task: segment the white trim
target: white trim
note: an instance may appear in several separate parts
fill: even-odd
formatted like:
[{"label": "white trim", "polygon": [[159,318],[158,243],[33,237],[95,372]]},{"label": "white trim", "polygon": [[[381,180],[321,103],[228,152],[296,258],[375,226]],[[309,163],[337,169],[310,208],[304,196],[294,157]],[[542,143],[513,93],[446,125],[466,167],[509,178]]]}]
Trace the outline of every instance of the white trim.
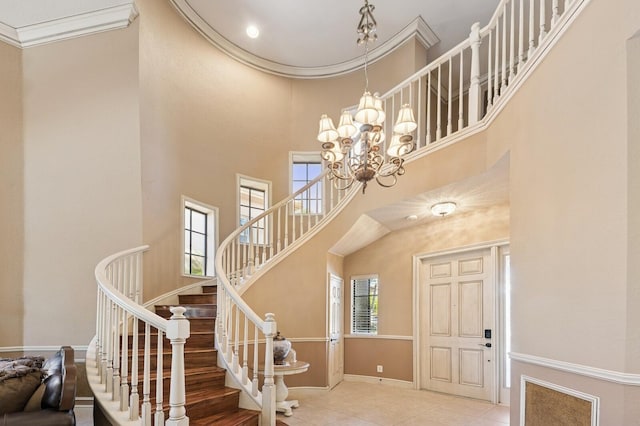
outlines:
[{"label": "white trim", "polygon": [[201,287],[205,285],[217,285],[217,279],[214,277],[209,279],[201,281],[185,286],[173,290],[167,293],[161,295],[144,303],[142,306],[148,308],[156,304],[158,304],[162,301],[168,298],[181,294],[191,294],[187,292],[198,287]]},{"label": "white trim", "polygon": [[500,247],[509,245],[509,240],[505,239],[493,240],[495,241],[482,242],[474,244],[462,246],[457,248],[449,249],[426,253],[417,254],[413,256],[419,260],[421,260],[443,256],[457,254],[483,249],[489,249],[495,247]]},{"label": "white trim", "polygon": [[349,334],[344,336],[345,339],[371,339],[394,340],[401,340],[410,341],[414,340],[413,336],[393,335],[382,335],[360,334]]},{"label": "white trim", "polygon": [[380,286],[380,282],[378,274],[365,274],[363,275],[354,275],[349,278],[349,285],[350,307],[350,311],[349,336],[359,335],[361,336],[368,337],[377,336],[377,332],[369,334],[367,333],[357,333],[353,331],[354,325],[354,293],[353,282],[356,280],[370,280],[374,279],[377,281],[378,289],[378,304],[379,302]]},{"label": "white trim", "polygon": [[[215,279],[216,274],[215,269],[215,257],[219,244],[219,208],[215,207],[184,195],[181,195],[181,229],[179,233],[181,250],[180,255],[180,265],[181,275],[184,277],[200,279]],[[206,214],[207,218],[207,251],[209,254],[206,258],[206,268],[209,274],[204,276],[196,275],[186,274],[184,269],[185,239],[185,216],[184,212],[186,207],[188,207]],[[214,238],[210,238],[212,233]],[[210,221],[213,217],[213,223]]]},{"label": "white trim", "polygon": [[414,383],[412,382],[402,380],[385,378],[381,377],[367,376],[360,375],[344,374],[344,381],[353,382],[357,382],[373,384],[379,384],[397,387],[408,389],[414,389]]},{"label": "white trim", "polygon": [[25,48],[110,30],[125,28],[138,16],[138,12],[133,1],[129,3],[48,21],[15,28],[0,22],[0,39],[16,47]]},{"label": "white trim", "polygon": [[531,355],[519,353],[511,352],[509,356],[511,360],[523,363],[536,365],[565,372],[579,375],[591,378],[628,386],[640,386],[640,374],[627,373],[593,367]]},{"label": "white trim", "polygon": [[329,341],[329,337],[299,337],[297,338],[286,338],[293,343],[315,343],[319,342],[321,343],[325,343]]},{"label": "white trim", "polygon": [[520,393],[520,424],[525,426],[526,398],[526,383],[529,382],[544,387],[591,402],[591,426],[599,426],[599,406],[600,398],[595,396],[548,382],[523,375],[521,376]]},{"label": "white trim", "polygon": [[[17,352],[57,352],[64,345],[59,345],[57,346],[20,346],[0,347],[0,353]],[[69,345],[76,351],[88,351],[88,345]]]},{"label": "white trim", "polygon": [[[345,74],[356,70],[364,66],[364,58],[359,57],[336,64],[323,66],[307,67],[288,65],[268,60],[255,55],[245,50],[226,39],[214,29],[189,5],[187,0],[170,0],[173,5],[190,25],[195,29],[206,39],[219,49],[234,59],[246,65],[262,71],[284,77],[305,79],[324,78]],[[420,15],[404,28],[380,46],[369,52],[368,63],[371,64],[387,56],[401,46],[408,40],[415,36],[417,40],[427,49],[440,41],[440,40]]]}]

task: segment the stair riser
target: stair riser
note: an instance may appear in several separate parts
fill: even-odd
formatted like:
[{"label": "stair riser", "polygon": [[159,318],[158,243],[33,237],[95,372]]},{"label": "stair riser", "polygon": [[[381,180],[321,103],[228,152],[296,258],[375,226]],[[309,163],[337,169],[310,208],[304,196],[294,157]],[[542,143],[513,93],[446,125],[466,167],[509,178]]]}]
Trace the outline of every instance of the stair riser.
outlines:
[{"label": "stair riser", "polygon": [[[214,348],[214,332],[210,333],[202,334],[192,334],[187,340],[185,346],[191,348]],[[150,337],[151,348],[157,348],[157,334],[152,334]],[[144,347],[144,333],[138,337],[138,346],[141,352]],[[171,347],[171,341],[164,336],[163,337],[163,346],[166,350]],[[133,344],[133,336],[129,336],[129,348],[131,348]]]},{"label": "stair riser", "polygon": [[233,411],[237,409],[239,401],[239,393],[232,393],[234,394],[224,396],[213,400],[202,401],[191,404],[187,401],[187,414],[190,419],[196,419],[209,416],[213,413],[224,411]]},{"label": "stair riser", "polygon": [[[186,311],[184,315],[189,318],[200,317],[216,317],[217,307],[214,305],[209,307],[186,306]],[[172,314],[168,308],[162,307],[155,307],[155,313],[160,316],[164,318],[170,318]]]},{"label": "stair riser", "polygon": [[[215,331],[215,317],[209,318],[197,317],[189,318],[191,332],[202,331]],[[140,334],[144,334],[145,327],[145,323],[139,320],[139,325],[138,329]],[[155,332],[156,330],[152,328],[151,330]]]},{"label": "stair riser", "polygon": [[194,294],[192,295],[179,295],[179,304],[217,304],[217,294]]},{"label": "stair riser", "polygon": [[[187,393],[192,392],[203,390],[215,390],[224,387],[225,379],[224,371],[220,373],[206,373],[198,375],[185,377],[185,386]],[[163,381],[163,400],[166,399],[168,401],[170,386],[170,376],[169,372],[165,372],[165,377]],[[150,381],[150,395],[155,398],[156,386],[156,380],[154,379]],[[143,382],[139,380],[138,387],[138,391],[142,396],[143,388]]]},{"label": "stair riser", "polygon": [[203,286],[202,289],[202,293],[205,294],[217,294],[217,286]]},{"label": "stair riser", "polygon": [[[189,352],[185,352],[185,369],[194,368],[199,368],[205,366],[215,366],[217,363],[217,350],[212,350],[207,352],[199,352],[193,353]],[[171,352],[163,352],[163,370],[170,370],[171,366],[171,359],[172,355]],[[156,354],[150,354],[150,370],[155,371],[157,367],[157,358]],[[142,351],[138,357],[138,364],[139,372],[142,372],[144,367],[144,357]],[[129,365],[131,365],[131,355],[129,361]]]}]

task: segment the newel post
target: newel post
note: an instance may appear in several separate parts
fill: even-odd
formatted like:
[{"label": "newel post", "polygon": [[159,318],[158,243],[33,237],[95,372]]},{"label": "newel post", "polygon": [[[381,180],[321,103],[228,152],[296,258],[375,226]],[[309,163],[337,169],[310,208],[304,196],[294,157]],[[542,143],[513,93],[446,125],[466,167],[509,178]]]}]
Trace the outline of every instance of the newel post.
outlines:
[{"label": "newel post", "polygon": [[469,125],[477,124],[481,117],[480,74],[480,44],[481,40],[480,35],[480,24],[477,22],[472,25],[469,37],[471,49],[471,60],[470,83],[469,94],[468,99],[469,105],[468,109],[469,113]]},{"label": "newel post", "polygon": [[172,347],[172,352],[170,393],[169,406],[170,404],[169,418],[164,425],[179,426],[189,426],[189,419],[186,415],[185,403],[186,399],[185,392],[185,377],[184,354],[184,347],[186,340],[190,335],[190,323],[184,315],[186,309],[182,307],[172,307],[170,310],[173,314],[170,319],[167,327],[166,336],[170,340]]},{"label": "newel post", "polygon": [[274,381],[273,339],[276,335],[277,327],[275,320],[275,315],[272,313],[267,313],[264,328],[265,339],[266,343],[265,352],[264,382],[262,390],[262,424],[274,426],[276,421],[276,399]]}]

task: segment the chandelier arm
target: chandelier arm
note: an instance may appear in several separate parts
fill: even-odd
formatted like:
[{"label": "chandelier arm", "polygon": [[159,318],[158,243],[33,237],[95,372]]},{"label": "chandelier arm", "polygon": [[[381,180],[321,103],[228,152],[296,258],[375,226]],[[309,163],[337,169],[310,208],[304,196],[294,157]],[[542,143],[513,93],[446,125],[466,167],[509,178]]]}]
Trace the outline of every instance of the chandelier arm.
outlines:
[{"label": "chandelier arm", "polygon": [[376,178],[377,183],[381,186],[386,188],[393,187],[397,182],[397,177],[395,174],[390,176],[394,177],[393,178],[392,183],[388,184],[382,182],[380,178],[389,177],[380,175],[377,177]]}]

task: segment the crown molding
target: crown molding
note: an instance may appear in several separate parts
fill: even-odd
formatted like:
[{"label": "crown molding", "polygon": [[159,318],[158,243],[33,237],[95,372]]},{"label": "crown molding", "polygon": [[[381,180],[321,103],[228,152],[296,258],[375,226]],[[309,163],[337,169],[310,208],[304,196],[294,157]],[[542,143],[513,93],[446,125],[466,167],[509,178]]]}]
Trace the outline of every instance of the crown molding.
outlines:
[{"label": "crown molding", "polygon": [[130,3],[48,21],[15,28],[0,22],[0,40],[17,47],[22,48],[30,47],[115,29],[126,28],[138,16],[138,12],[133,2]]},{"label": "crown molding", "polygon": [[[212,44],[231,57],[246,65],[271,74],[290,78],[311,79],[333,77],[354,71],[364,66],[364,58],[359,57],[351,60],[326,66],[306,67],[283,64],[260,57],[245,50],[225,38],[208,24],[191,6],[187,0],[170,0],[173,5],[188,23]],[[373,50],[369,52],[369,63],[375,62],[390,54],[408,40],[415,36],[418,41],[427,49],[440,41],[440,40],[420,15],[402,30]]]}]

